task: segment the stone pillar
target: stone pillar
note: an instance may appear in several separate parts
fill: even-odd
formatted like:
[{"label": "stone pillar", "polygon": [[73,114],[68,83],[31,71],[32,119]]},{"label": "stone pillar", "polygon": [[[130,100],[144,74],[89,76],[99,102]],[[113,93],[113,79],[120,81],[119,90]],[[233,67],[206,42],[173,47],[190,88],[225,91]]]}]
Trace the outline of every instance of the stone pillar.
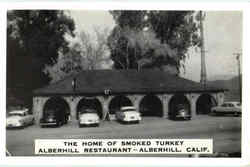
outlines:
[{"label": "stone pillar", "polygon": [[134,95],[132,99],[133,104],[137,111],[140,112],[140,103],[144,96],[145,95]]},{"label": "stone pillar", "polygon": [[191,107],[191,114],[192,118],[195,118],[197,114],[196,113],[196,103],[199,96],[199,94],[193,93],[189,93],[191,94],[187,94],[186,96],[188,99],[190,103]]},{"label": "stone pillar", "polygon": [[49,98],[50,97],[33,97],[33,112],[35,120],[35,123],[38,124],[39,124],[40,120],[42,117],[43,113],[43,109],[46,102]]},{"label": "stone pillar", "polygon": [[98,96],[97,99],[101,102],[102,106],[102,113],[103,111],[102,116],[103,114],[102,120],[106,120],[104,119],[106,118],[109,111],[109,104],[113,97],[114,96]]},{"label": "stone pillar", "polygon": [[224,93],[222,92],[218,93],[217,94],[217,103],[218,105],[222,105],[224,102]]},{"label": "stone pillar", "polygon": [[165,94],[163,95],[162,96],[163,111],[163,118],[168,118],[169,114],[168,115],[169,111],[169,105],[170,99],[171,99],[173,95],[169,94]]},{"label": "stone pillar", "polygon": [[71,121],[76,121],[77,110],[77,106],[79,102],[81,99],[81,97],[67,96],[68,97],[63,97],[67,102],[70,108],[70,117]]}]

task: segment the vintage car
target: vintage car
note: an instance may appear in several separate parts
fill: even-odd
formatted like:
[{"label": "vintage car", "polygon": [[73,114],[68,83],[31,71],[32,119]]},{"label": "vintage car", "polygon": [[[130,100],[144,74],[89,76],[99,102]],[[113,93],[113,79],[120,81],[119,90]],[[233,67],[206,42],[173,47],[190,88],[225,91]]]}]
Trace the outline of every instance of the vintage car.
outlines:
[{"label": "vintage car", "polygon": [[185,120],[190,120],[191,119],[191,115],[189,111],[188,110],[188,109],[185,105],[181,104],[177,106],[176,109],[175,119],[180,120],[180,119]]},{"label": "vintage car", "polygon": [[131,106],[123,106],[125,107],[121,107],[120,110],[116,111],[115,116],[116,114],[116,119],[121,122],[126,123],[139,123],[142,119],[140,114],[136,109],[135,107]]},{"label": "vintage car", "polygon": [[236,116],[240,116],[241,114],[241,103],[239,102],[233,101],[229,101],[231,102],[224,102],[222,105],[213,107],[211,109],[211,114],[215,115],[219,115],[232,114]]},{"label": "vintage car", "polygon": [[60,111],[53,110],[50,110],[46,111],[42,118],[40,120],[40,125],[42,128],[45,127],[57,127],[61,126],[66,123],[65,117],[58,112]]},{"label": "vintage car", "polygon": [[9,128],[14,128],[25,127],[25,126],[34,124],[34,116],[28,113],[29,110],[26,108],[21,108],[23,109],[15,110],[14,110],[8,113],[8,116],[6,122],[6,127]]},{"label": "vintage car", "polygon": [[96,110],[94,109],[84,109],[80,111],[79,116],[79,127],[86,126],[99,126],[100,122],[100,119],[98,114]]}]

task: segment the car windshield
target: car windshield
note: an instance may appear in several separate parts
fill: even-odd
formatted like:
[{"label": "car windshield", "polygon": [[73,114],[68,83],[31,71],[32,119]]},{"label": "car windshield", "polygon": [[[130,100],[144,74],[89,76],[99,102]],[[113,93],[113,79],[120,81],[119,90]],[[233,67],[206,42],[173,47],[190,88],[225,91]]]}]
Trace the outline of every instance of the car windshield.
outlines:
[{"label": "car windshield", "polygon": [[236,103],[236,107],[237,106],[241,107],[241,103]]},{"label": "car windshield", "polygon": [[54,118],[57,117],[53,114],[49,114],[48,113],[47,118]]},{"label": "car windshield", "polygon": [[128,112],[135,111],[135,109],[126,109],[121,111],[125,112]]},{"label": "car windshield", "polygon": [[227,107],[228,105],[228,103],[224,103],[220,106]]},{"label": "car windshield", "polygon": [[83,111],[81,111],[81,114],[90,113],[97,113],[96,110],[90,109],[86,109]]}]

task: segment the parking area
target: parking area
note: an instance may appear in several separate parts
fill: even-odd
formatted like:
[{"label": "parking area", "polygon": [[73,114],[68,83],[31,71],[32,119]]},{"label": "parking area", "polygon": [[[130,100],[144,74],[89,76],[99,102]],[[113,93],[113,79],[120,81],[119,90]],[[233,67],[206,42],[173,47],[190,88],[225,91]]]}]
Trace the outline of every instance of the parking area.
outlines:
[{"label": "parking area", "polygon": [[[77,122],[69,122],[68,124],[58,128],[41,128],[37,125],[30,126],[23,129],[12,129],[6,131],[6,146],[9,152],[14,156],[34,156],[34,139],[78,139],[101,138],[99,139],[108,138],[159,138],[168,139],[172,138],[191,139],[195,138],[202,139],[213,138],[214,152],[224,152],[228,153],[235,152],[241,152],[241,117],[225,116],[216,116],[200,115],[190,121],[174,121],[157,117],[144,117],[140,124],[129,124],[127,125],[121,124],[115,121],[102,121],[99,127],[89,127],[79,128]],[[159,155],[162,156],[171,156],[169,155]]]}]

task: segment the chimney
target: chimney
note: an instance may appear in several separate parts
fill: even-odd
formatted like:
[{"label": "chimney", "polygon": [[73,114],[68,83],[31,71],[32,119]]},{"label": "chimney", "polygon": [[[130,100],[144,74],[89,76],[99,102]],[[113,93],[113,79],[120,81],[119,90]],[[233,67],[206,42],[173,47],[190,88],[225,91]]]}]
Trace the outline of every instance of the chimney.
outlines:
[{"label": "chimney", "polygon": [[74,77],[72,81],[72,88],[74,92],[76,89],[76,78]]}]

